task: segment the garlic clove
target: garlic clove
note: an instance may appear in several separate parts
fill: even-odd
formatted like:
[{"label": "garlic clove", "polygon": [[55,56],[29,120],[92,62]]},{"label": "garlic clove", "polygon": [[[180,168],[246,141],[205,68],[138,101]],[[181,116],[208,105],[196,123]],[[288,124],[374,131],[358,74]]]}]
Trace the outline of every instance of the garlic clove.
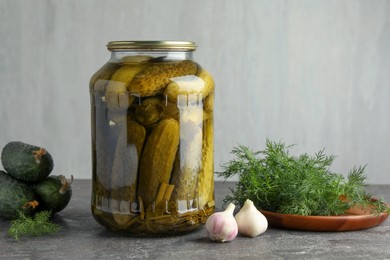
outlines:
[{"label": "garlic clove", "polygon": [[218,242],[224,242],[233,240],[237,236],[238,230],[237,223],[233,215],[233,213],[235,206],[234,204],[230,203],[226,209],[222,212],[218,212],[211,215],[207,220],[205,226],[208,237],[212,240]]},{"label": "garlic clove", "polygon": [[267,230],[268,226],[268,222],[265,216],[256,208],[251,200],[247,199],[242,207],[235,217],[238,226],[238,230],[240,234],[251,237],[255,237],[263,233]]}]

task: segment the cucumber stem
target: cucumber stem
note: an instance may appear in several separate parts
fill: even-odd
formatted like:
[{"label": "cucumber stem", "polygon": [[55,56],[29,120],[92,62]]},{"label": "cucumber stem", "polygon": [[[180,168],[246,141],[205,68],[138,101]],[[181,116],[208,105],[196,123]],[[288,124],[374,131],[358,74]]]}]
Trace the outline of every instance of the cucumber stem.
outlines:
[{"label": "cucumber stem", "polygon": [[43,148],[39,148],[41,149],[32,152],[34,156],[36,163],[39,164],[41,160],[42,156],[46,154],[46,150]]},{"label": "cucumber stem", "polygon": [[39,202],[35,200],[32,201],[28,202],[27,202],[21,207],[24,208],[28,208],[35,209],[39,204]]},{"label": "cucumber stem", "polygon": [[65,176],[61,175],[59,177],[61,181],[61,186],[60,191],[59,189],[60,194],[64,194],[69,188],[71,185],[73,181],[73,175],[71,175],[71,180],[68,182]]}]

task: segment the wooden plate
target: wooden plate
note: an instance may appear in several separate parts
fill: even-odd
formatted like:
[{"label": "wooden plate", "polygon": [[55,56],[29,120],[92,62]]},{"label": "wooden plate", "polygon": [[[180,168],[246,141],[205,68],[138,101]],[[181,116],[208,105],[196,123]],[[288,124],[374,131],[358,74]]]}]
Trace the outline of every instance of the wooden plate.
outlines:
[{"label": "wooden plate", "polygon": [[261,210],[260,210],[266,217],[270,226],[281,228],[298,230],[331,232],[336,231],[350,231],[371,228],[381,224],[387,219],[389,215],[388,213],[372,214],[363,209],[357,207],[347,211],[345,215],[335,216],[306,216],[290,214],[284,214]]}]

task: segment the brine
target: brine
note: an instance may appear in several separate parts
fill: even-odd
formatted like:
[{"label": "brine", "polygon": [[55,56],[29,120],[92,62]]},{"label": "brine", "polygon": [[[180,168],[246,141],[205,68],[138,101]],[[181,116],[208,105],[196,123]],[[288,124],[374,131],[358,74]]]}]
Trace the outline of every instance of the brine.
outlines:
[{"label": "brine", "polygon": [[98,222],[112,230],[137,235],[173,235],[197,229],[215,209],[214,195],[213,124],[214,82],[210,74],[197,63],[189,59],[177,60],[145,55],[122,56],[120,60],[108,62],[93,76],[90,83],[92,142],[92,196],[91,203],[93,216]]}]

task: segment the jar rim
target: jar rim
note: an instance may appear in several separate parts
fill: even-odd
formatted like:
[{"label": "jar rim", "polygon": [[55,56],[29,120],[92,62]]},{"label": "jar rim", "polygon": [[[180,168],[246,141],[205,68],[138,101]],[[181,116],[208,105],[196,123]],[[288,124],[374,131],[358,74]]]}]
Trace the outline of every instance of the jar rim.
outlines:
[{"label": "jar rim", "polygon": [[180,51],[195,51],[197,47],[196,43],[192,41],[109,41],[106,48],[110,51],[136,50],[159,50]]}]

